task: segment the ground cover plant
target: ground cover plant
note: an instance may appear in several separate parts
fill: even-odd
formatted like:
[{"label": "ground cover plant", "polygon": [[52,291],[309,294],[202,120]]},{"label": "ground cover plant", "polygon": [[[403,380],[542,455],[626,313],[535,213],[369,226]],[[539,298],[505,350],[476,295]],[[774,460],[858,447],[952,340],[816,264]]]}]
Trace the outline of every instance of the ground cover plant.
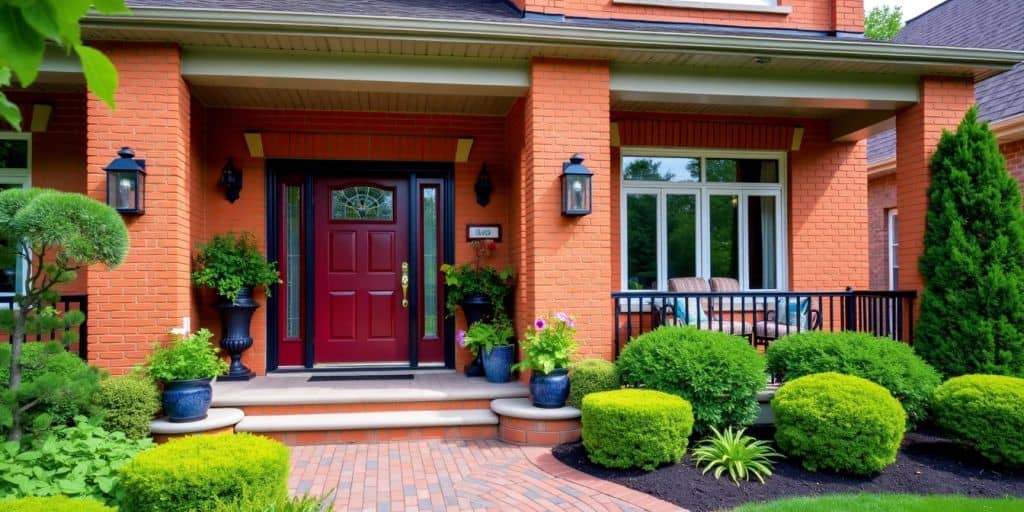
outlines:
[{"label": "ground cover plant", "polygon": [[722,474],[726,474],[738,485],[740,480],[746,481],[752,476],[763,484],[772,472],[773,459],[781,457],[768,442],[745,435],[745,429],[734,430],[730,427],[721,432],[713,428],[713,434],[693,449],[693,458],[698,467],[702,467],[705,474],[711,472],[717,480]]},{"label": "ground cover plant", "polygon": [[1003,376],[985,375],[966,375],[951,379],[939,387],[935,393],[936,423],[955,439],[968,443],[984,457],[993,463],[1010,466],[1024,466],[1024,379]]},{"label": "ground cover plant", "polygon": [[679,462],[685,452],[693,423],[692,409],[689,403],[677,396],[652,390],[623,389],[589,394],[583,400],[581,412],[582,434],[583,442],[592,461],[609,468],[628,468],[637,467],[647,470],[652,470],[660,465]]},{"label": "ground cover plant", "polygon": [[886,388],[899,400],[908,416],[908,426],[912,427],[925,421],[928,416],[930,403],[935,389],[941,382],[941,377],[935,370],[916,354],[909,345],[866,333],[850,332],[808,332],[788,335],[777,340],[767,349],[766,356],[769,371],[787,381],[811,374],[831,371],[865,378]]},{"label": "ground cover plant", "polygon": [[626,345],[616,364],[623,385],[662,391],[680,396],[692,404],[695,421],[693,430],[700,434],[711,433],[711,428],[740,427],[752,424],[758,413],[757,393],[766,385],[765,360],[744,338],[708,330],[687,327],[663,327],[639,336]]},{"label": "ground cover plant", "polygon": [[808,470],[829,470],[867,475],[879,472],[894,461],[905,431],[906,415],[899,403],[886,389],[866,379],[830,372],[805,376],[788,382],[778,390],[771,403],[776,419],[776,441],[780,450],[788,456],[798,458]]}]

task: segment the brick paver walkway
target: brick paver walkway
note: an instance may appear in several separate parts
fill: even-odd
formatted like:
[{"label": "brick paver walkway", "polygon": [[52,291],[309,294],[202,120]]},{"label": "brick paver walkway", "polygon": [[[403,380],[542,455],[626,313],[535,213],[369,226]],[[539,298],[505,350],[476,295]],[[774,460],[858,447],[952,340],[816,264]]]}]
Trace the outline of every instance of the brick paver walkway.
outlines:
[{"label": "brick paver walkway", "polygon": [[409,510],[598,511],[682,510],[673,505],[650,496],[579,472],[560,463],[544,448],[523,448],[496,441],[454,441],[433,440],[395,442],[376,444],[320,445],[293,447],[290,487],[297,494],[325,495],[334,492],[335,511],[362,510],[389,512]]}]

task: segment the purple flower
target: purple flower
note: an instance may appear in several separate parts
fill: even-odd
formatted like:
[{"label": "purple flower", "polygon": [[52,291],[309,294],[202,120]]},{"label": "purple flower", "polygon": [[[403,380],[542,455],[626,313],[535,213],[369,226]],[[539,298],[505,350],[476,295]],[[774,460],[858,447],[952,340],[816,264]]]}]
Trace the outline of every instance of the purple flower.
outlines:
[{"label": "purple flower", "polygon": [[466,344],[465,340],[466,332],[465,330],[458,330],[456,334],[456,340],[460,347],[461,347],[465,348]]},{"label": "purple flower", "polygon": [[546,326],[546,322],[543,318],[539,318],[535,320],[534,327],[538,330],[544,330]]}]

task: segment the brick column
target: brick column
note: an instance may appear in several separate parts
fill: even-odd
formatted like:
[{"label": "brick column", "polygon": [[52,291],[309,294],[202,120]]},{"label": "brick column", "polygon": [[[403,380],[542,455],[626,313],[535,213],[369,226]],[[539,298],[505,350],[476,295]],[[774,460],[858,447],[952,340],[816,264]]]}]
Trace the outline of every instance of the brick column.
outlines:
[{"label": "brick column", "polygon": [[119,268],[110,271],[101,266],[91,268],[88,275],[89,312],[88,316],[90,361],[94,364],[110,369],[112,373],[123,373],[146,358],[152,342],[166,340],[169,329],[180,325],[191,309],[190,254],[189,136],[190,94],[180,74],[180,50],[171,44],[134,44],[102,46],[119,71],[120,83],[114,112],[90,93],[87,108],[87,194],[98,200],[105,201],[105,168],[122,145],[135,149],[136,157],[147,160],[145,215],[126,218],[131,242],[127,259]]},{"label": "brick column", "polygon": [[833,0],[832,16],[833,26],[835,31],[859,34],[864,32],[864,20],[865,14],[863,0]]},{"label": "brick column", "polygon": [[923,241],[928,200],[927,192],[930,182],[929,164],[943,129],[954,129],[959,123],[967,110],[974,101],[974,85],[972,79],[941,77],[923,77],[920,83],[920,102],[898,113],[896,118],[897,136],[897,193],[899,252],[899,289],[923,290],[923,282],[918,270],[918,260],[923,251]]},{"label": "brick column", "polygon": [[[520,208],[519,227],[522,239],[516,326],[521,329],[538,316],[563,310],[576,318],[580,345],[579,357],[612,358],[612,307],[609,288],[612,259],[611,235],[612,209],[610,161],[609,68],[606,62],[536,59],[531,66],[531,90],[525,104],[523,167],[518,186]],[[593,173],[593,209],[590,215],[576,218],[562,217],[560,203],[562,163],[577,151],[586,154],[585,164]]]}]

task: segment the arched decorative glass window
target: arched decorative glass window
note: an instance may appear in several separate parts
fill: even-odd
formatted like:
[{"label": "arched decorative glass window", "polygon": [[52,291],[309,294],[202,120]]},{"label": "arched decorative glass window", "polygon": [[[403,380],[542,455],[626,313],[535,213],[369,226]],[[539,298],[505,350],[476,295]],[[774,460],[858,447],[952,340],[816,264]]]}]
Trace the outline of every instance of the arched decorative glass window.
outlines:
[{"label": "arched decorative glass window", "polygon": [[394,194],[392,190],[363,185],[355,185],[332,191],[331,208],[332,220],[389,221],[393,220],[394,210],[393,206],[394,200]]}]

